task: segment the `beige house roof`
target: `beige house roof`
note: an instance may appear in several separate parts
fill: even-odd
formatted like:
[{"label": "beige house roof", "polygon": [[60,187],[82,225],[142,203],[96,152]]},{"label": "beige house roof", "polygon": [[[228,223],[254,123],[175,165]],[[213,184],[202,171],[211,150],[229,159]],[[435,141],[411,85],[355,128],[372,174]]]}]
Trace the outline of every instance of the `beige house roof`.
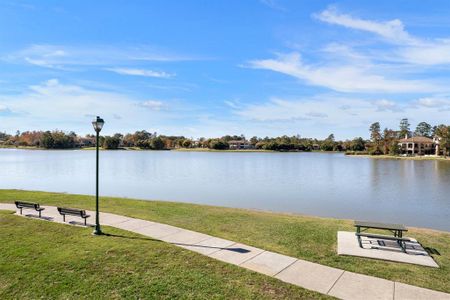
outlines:
[{"label": "beige house roof", "polygon": [[431,139],[426,137],[418,136],[417,137],[413,137],[405,139],[400,139],[399,142],[402,143],[428,143],[432,144],[434,141]]}]

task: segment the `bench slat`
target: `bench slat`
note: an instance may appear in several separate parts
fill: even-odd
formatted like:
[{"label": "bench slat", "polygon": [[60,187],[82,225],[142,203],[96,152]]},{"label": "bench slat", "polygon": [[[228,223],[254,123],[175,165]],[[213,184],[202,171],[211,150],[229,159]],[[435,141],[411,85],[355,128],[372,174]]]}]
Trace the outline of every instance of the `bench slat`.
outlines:
[{"label": "bench slat", "polygon": [[22,207],[26,207],[31,208],[39,207],[39,204],[35,203],[26,202],[16,201],[15,203],[18,208]]},{"label": "bench slat", "polygon": [[366,233],[356,233],[357,236],[361,236],[371,238],[385,239],[389,240],[406,241],[412,241],[408,238],[404,238],[396,237],[391,236],[381,235]]},{"label": "bench slat", "polygon": [[74,209],[70,208],[65,208],[57,207],[58,210],[61,215],[70,215],[79,216],[83,218],[86,218],[90,216],[88,214],[87,216],[85,210]]},{"label": "bench slat", "polygon": [[90,215],[87,215],[85,210],[74,209],[70,208],[57,207],[58,212],[63,216],[63,220],[65,223],[65,216],[68,215],[72,215],[80,217],[84,219],[84,224],[86,227],[86,222],[88,217],[90,217]]},{"label": "bench slat", "polygon": [[37,203],[26,202],[20,201],[15,201],[15,204],[18,209],[20,209],[20,214],[22,214],[22,210],[25,209],[33,209],[39,212],[39,217],[41,217],[41,212],[46,209],[45,208],[41,208],[39,204]]}]

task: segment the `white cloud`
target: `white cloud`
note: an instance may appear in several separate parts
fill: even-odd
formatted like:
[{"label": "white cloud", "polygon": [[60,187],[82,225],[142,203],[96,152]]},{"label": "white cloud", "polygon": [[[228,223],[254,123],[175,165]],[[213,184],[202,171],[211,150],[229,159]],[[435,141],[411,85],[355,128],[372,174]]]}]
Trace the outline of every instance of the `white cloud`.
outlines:
[{"label": "white cloud", "polygon": [[[327,118],[329,114],[334,115],[338,114],[347,115],[342,110],[338,111],[338,107],[334,105],[329,107],[329,101],[325,101],[314,98],[309,99],[291,100],[287,100],[280,98],[272,98],[269,102],[258,104],[252,104],[235,111],[236,114],[246,119],[265,122],[270,121],[310,120],[314,118]],[[352,108],[356,103],[352,103]]]},{"label": "white cloud", "polygon": [[150,110],[159,111],[165,107],[165,105],[162,101],[154,100],[149,100],[139,103],[139,105],[146,108]]},{"label": "white cloud", "polygon": [[324,95],[307,98],[293,99],[273,98],[266,102],[246,105],[238,110],[234,110],[235,114],[243,118],[243,120],[260,122],[261,128],[270,124],[289,124],[303,131],[313,127],[325,134],[327,132],[334,132],[340,134],[350,131],[355,135],[355,130],[368,133],[366,128],[375,121],[381,121],[383,127],[397,129],[400,118],[408,117],[413,124],[425,120],[432,124],[447,123],[449,114],[441,106],[425,107],[416,105],[414,100],[400,102],[386,99],[370,100],[363,98],[354,98],[332,95]]},{"label": "white cloud", "polygon": [[392,42],[403,44],[405,43],[410,44],[416,43],[415,38],[411,37],[404,29],[404,25],[400,20],[396,19],[384,22],[379,22],[357,18],[350,15],[337,13],[337,10],[331,7],[314,16],[320,20],[327,23],[343,26],[349,28],[371,32],[380,36]]},{"label": "white cloud", "polygon": [[175,76],[175,74],[172,74],[161,71],[148,70],[144,69],[128,68],[109,68],[105,70],[114,72],[120,74],[125,75],[142,76],[146,77],[165,78],[169,78]]},{"label": "white cloud", "polygon": [[[420,99],[407,102],[397,102],[391,99],[369,99],[345,97],[334,94],[303,98],[288,99],[279,97],[257,104],[249,104],[239,101],[237,108],[232,108],[231,116],[220,114],[206,114],[202,111],[191,107],[179,108],[183,104],[171,105],[171,110],[167,109],[167,100],[144,100],[118,93],[97,90],[76,85],[65,84],[56,79],[52,79],[40,84],[33,85],[18,95],[0,95],[0,111],[3,131],[14,132],[18,130],[35,130],[62,129],[83,134],[93,132],[90,123],[93,116],[100,115],[105,119],[106,123],[103,133],[107,134],[132,132],[143,129],[176,135],[187,135],[186,128],[192,128],[192,135],[212,137],[227,134],[239,134],[265,136],[300,133],[304,136],[318,137],[326,136],[333,131],[338,138],[349,137],[356,135],[368,136],[367,125],[376,121],[382,121],[382,127],[397,128],[399,119],[407,116],[413,124],[425,120],[432,124],[448,123],[448,111],[444,111],[445,107],[450,107],[450,102],[446,95],[438,95]],[[377,103],[389,107],[395,105],[402,110],[388,109],[382,110],[378,109]],[[446,100],[447,106],[438,105]]]},{"label": "white cloud", "polygon": [[8,113],[12,111],[7,107],[7,106],[0,103],[0,113]]},{"label": "white cloud", "polygon": [[315,112],[314,111],[306,113],[306,116],[314,118],[326,118],[329,116],[325,113],[319,112]]},{"label": "white cloud", "polygon": [[281,11],[286,11],[286,8],[280,5],[278,0],[260,0],[260,4],[261,3],[266,6],[273,9]]},{"label": "white cloud", "polygon": [[[426,39],[417,37],[407,32],[403,23],[398,19],[383,21],[376,21],[359,18],[348,14],[339,13],[335,8],[331,7],[314,16],[318,19],[327,23],[374,34],[380,37],[390,45],[370,47],[373,40],[364,41],[364,47],[335,42],[326,45],[314,53],[314,63],[306,62],[298,51],[285,54],[278,54],[275,58],[251,60],[247,66],[274,71],[294,77],[310,85],[324,87],[335,91],[349,93],[441,93],[449,91],[449,87],[444,83],[442,78],[430,75],[429,68],[423,69],[422,65],[443,67],[450,64],[450,39]],[[385,103],[379,103],[379,109],[387,110],[398,109],[395,107],[387,107]]]},{"label": "white cloud", "polygon": [[340,13],[334,8],[329,8],[314,16],[319,20],[331,24],[362,31],[370,32],[381,37],[387,42],[395,44],[398,48],[383,57],[389,60],[394,60],[419,65],[435,65],[450,64],[450,39],[436,39],[430,38],[426,39],[414,36],[407,32],[404,25],[401,20],[397,19],[386,21],[376,21],[363,19]]},{"label": "white cloud", "polygon": [[431,42],[425,42],[419,45],[408,47],[404,47],[397,50],[398,59],[412,64],[433,66],[434,65],[443,65],[450,64],[450,39],[441,39]]},{"label": "white cloud", "polygon": [[174,54],[167,50],[149,46],[131,47],[117,47],[101,45],[83,46],[72,46],[44,44],[35,44],[11,54],[2,57],[2,59],[12,62],[23,62],[42,67],[64,69],[64,68],[82,66],[107,66],[127,63],[127,64],[139,62],[159,62],[176,61],[197,60],[201,58]]},{"label": "white cloud", "polygon": [[239,101],[235,100],[225,100],[224,103],[231,108],[235,109],[239,109],[241,105],[240,105]]},{"label": "white cloud", "polygon": [[[0,106],[15,113],[2,117],[2,127],[12,132],[16,130],[45,130],[58,128],[68,130],[73,130],[83,134],[91,131],[90,122],[91,116],[100,115],[106,120],[105,133],[114,133],[114,131],[131,131],[149,128],[149,125],[164,125],[166,120],[176,116],[176,112],[159,111],[163,105],[161,101],[146,101],[119,93],[89,89],[76,85],[64,84],[53,78],[43,83],[31,86],[25,91],[17,95],[0,95]],[[142,109],[141,102],[145,106],[153,109]]]},{"label": "white cloud", "polygon": [[418,99],[415,103],[418,107],[427,108],[433,108],[438,109],[441,111],[446,111],[450,109],[450,96],[446,95],[433,95],[435,96],[423,97]]},{"label": "white cloud", "polygon": [[315,65],[308,65],[303,62],[299,53],[296,52],[288,54],[283,54],[274,59],[254,60],[249,62],[249,66],[254,68],[270,70],[288,75],[302,80],[311,85],[322,86],[340,92],[387,92],[394,93],[417,92],[426,92],[439,90],[437,86],[423,80],[406,80],[391,78],[387,78],[385,75],[377,73],[374,67],[368,64],[361,65],[357,63],[353,64],[340,64],[338,63],[326,65],[321,64]]},{"label": "white cloud", "polygon": [[375,107],[376,105],[377,111],[388,111],[397,112],[404,111],[394,102],[389,100],[383,99],[382,99],[374,102]]}]

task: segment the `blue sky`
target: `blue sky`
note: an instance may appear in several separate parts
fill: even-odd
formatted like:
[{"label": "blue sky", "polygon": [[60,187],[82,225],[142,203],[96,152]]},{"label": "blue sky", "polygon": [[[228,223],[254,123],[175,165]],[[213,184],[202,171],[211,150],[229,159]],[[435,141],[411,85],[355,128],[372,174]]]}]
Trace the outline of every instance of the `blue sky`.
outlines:
[{"label": "blue sky", "polygon": [[450,107],[450,3],[434,0],[431,5],[425,1],[296,1],[274,0],[195,1],[0,1],[0,131],[12,132],[33,129],[52,129],[71,130],[84,134],[92,132],[90,121],[96,114],[106,119],[105,134],[140,130],[193,137],[239,134],[260,136],[293,135],[322,138],[333,132],[338,139],[367,136],[371,122],[380,121],[383,127],[397,128],[400,118],[408,117],[413,127],[422,120],[432,124],[449,123]]}]

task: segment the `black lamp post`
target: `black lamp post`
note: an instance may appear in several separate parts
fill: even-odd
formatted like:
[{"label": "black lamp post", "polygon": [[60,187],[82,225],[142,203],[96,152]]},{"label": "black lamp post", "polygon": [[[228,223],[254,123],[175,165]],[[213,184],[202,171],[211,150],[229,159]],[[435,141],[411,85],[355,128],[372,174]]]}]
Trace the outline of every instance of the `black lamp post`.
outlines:
[{"label": "black lamp post", "polygon": [[95,120],[92,122],[94,129],[96,132],[96,223],[95,228],[93,234],[96,235],[101,235],[103,234],[100,227],[99,216],[99,134],[104,124],[104,120],[97,116]]}]

